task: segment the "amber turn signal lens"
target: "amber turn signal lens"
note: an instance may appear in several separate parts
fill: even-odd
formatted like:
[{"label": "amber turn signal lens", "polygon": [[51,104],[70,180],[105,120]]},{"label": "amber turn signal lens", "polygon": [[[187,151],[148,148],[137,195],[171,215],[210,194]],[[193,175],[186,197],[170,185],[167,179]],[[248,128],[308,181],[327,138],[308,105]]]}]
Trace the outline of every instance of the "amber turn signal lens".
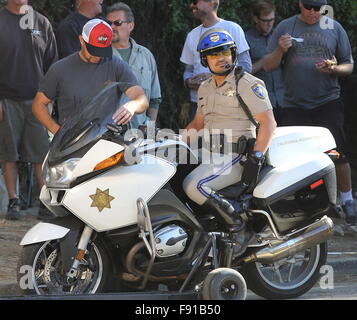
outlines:
[{"label": "amber turn signal lens", "polygon": [[329,150],[331,151],[327,151],[326,154],[333,160],[338,160],[340,157],[340,153],[335,150]]},{"label": "amber turn signal lens", "polygon": [[96,165],[93,171],[101,170],[106,168],[111,167],[120,163],[124,157],[124,152],[120,152],[104,160]]}]

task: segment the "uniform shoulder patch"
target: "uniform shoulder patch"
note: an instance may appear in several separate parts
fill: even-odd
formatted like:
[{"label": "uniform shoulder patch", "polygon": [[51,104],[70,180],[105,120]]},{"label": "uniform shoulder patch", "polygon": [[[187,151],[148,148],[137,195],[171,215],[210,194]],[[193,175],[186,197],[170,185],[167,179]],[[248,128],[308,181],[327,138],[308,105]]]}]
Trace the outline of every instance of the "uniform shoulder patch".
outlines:
[{"label": "uniform shoulder patch", "polygon": [[264,88],[261,84],[257,83],[255,83],[251,88],[254,93],[257,97],[261,99],[265,99],[266,97],[265,89]]}]

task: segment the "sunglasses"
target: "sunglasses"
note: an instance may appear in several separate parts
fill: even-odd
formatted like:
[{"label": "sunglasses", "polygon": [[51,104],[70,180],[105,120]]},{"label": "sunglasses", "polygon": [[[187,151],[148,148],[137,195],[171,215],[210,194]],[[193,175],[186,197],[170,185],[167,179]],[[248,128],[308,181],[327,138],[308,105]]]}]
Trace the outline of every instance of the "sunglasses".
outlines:
[{"label": "sunglasses", "polygon": [[108,22],[110,25],[114,24],[114,25],[119,27],[120,26],[124,23],[128,23],[131,21],[123,21],[119,20],[111,21],[108,20]]},{"label": "sunglasses", "polygon": [[[201,0],[191,0],[190,3],[194,4],[192,5],[197,5],[197,3]],[[203,1],[207,2],[211,0],[203,0]]]},{"label": "sunglasses", "polygon": [[209,56],[217,58],[218,57],[222,55],[227,57],[231,55],[231,51],[230,49],[226,49],[226,50],[218,52],[208,54]]},{"label": "sunglasses", "polygon": [[312,9],[316,12],[320,11],[321,10],[321,6],[310,5],[306,4],[303,3],[303,7],[307,10],[311,10]]},{"label": "sunglasses", "polygon": [[275,21],[275,18],[269,19],[262,19],[258,17],[257,17],[260,21],[266,23],[270,23]]}]

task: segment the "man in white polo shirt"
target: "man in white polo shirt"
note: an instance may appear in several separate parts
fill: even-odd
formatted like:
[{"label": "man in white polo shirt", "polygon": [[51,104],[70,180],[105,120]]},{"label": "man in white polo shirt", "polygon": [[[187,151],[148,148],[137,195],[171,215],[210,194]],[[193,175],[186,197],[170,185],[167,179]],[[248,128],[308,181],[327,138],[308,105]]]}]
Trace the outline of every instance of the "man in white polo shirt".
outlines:
[{"label": "man in white polo shirt", "polygon": [[200,57],[197,48],[200,38],[205,32],[211,28],[220,28],[226,30],[231,35],[233,39],[238,45],[237,52],[238,52],[237,65],[242,66],[246,72],[251,72],[252,68],[252,64],[249,52],[249,46],[246,40],[243,29],[237,23],[219,18],[217,12],[219,5],[219,0],[192,0],[190,6],[194,17],[200,20],[202,24],[192,30],[187,36],[181,56],[180,61],[185,64],[184,80],[186,87],[190,89],[190,121],[193,120],[197,107],[197,91],[202,81],[208,79],[211,75],[209,69],[202,66],[200,61]]}]

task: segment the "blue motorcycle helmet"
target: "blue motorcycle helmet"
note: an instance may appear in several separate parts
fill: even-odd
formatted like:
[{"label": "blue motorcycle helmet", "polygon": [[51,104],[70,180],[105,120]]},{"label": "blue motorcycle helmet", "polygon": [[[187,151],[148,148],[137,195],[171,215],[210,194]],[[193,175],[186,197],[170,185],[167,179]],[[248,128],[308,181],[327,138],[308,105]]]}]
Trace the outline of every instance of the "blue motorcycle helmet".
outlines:
[{"label": "blue motorcycle helmet", "polygon": [[207,55],[223,51],[230,49],[231,51],[232,59],[233,63],[230,68],[223,74],[228,74],[232,70],[235,65],[237,57],[237,47],[232,37],[226,30],[219,28],[214,28],[205,32],[200,38],[197,49],[198,53],[199,51],[201,64],[205,67],[209,67],[207,60]]}]

